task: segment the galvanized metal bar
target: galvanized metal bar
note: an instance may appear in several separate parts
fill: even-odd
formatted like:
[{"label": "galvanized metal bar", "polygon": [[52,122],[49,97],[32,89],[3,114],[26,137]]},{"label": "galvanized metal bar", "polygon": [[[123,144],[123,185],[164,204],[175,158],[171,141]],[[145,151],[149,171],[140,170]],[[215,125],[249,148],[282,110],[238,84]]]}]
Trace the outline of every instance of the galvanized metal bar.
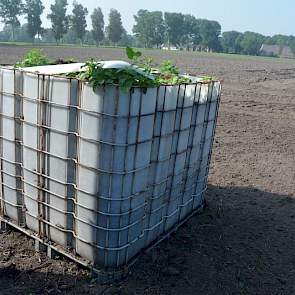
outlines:
[{"label": "galvanized metal bar", "polygon": [[[23,142],[20,135],[14,139],[6,138],[0,133],[0,144],[16,144],[33,158],[37,155],[37,169],[32,165],[23,164],[22,159],[6,158],[0,154],[1,165],[7,163],[17,166],[23,171],[14,173],[7,169],[1,173],[2,177],[13,177],[27,189],[15,187],[8,182],[1,186],[12,190],[12,194],[21,194],[29,205],[29,209],[26,215],[33,228],[37,223],[40,237],[57,242],[62,239],[63,248],[70,248],[83,256],[89,257],[94,265],[119,268],[136,257],[140,250],[159,240],[177,226],[194,210],[204,193],[207,180],[213,140],[216,124],[215,104],[210,105],[213,92],[205,93],[196,101],[197,89],[211,84],[198,83],[174,86],[169,85],[161,86],[165,96],[159,98],[160,87],[152,94],[146,94],[140,87],[130,91],[129,96],[117,87],[106,86],[93,93],[87,85],[74,79],[56,78],[49,76],[45,82],[43,75],[29,75],[28,83],[38,82],[38,100],[28,90],[25,95],[17,89],[6,97],[18,95],[28,107],[37,108],[37,123],[32,115],[28,122],[19,115],[10,116],[10,112],[4,114],[0,107],[0,121],[6,119],[5,123],[18,121],[30,135],[37,131],[37,147],[27,139]],[[22,205],[14,204],[14,198],[1,201],[12,212],[17,212]],[[61,164],[61,174],[53,174],[49,166]],[[146,100],[157,94],[155,109]],[[92,127],[90,122],[97,122],[96,131],[88,132],[87,127]],[[186,90],[189,86],[189,95],[194,95],[194,102],[189,104]],[[56,149],[52,140],[61,139],[60,149]],[[58,113],[68,116],[68,120],[59,120]],[[59,96],[60,89],[65,89],[67,96]],[[78,84],[83,85],[83,94],[76,89]],[[197,113],[202,104],[202,121]],[[49,88],[51,78],[56,86]],[[37,201],[33,191],[39,192]],[[79,101],[83,95],[83,105]],[[195,132],[199,133],[194,141]],[[92,103],[94,98],[100,101]],[[150,173],[148,183],[146,177]],[[92,102],[87,101],[88,95]],[[83,121],[83,128],[79,129]]]},{"label": "galvanized metal bar", "polygon": [[[106,198],[102,196],[93,196],[93,197],[97,198],[101,200],[103,199],[107,200],[118,201],[134,199],[135,197],[139,197],[146,192],[147,192],[147,188],[135,194],[129,196],[125,198],[117,198],[111,199],[113,198]],[[72,200],[75,204],[76,206],[87,209],[87,210],[95,212],[98,214],[108,215],[113,216],[118,216],[118,214],[113,214],[94,209],[90,208],[87,207],[80,204],[73,198]],[[25,193],[22,189],[16,189],[6,184],[3,184],[3,186],[7,187],[13,190],[22,192],[24,195],[32,199],[33,200],[35,200],[33,196],[30,196]],[[59,195],[50,191],[49,189],[43,188],[43,191],[61,199],[64,199],[64,196]],[[39,188],[39,186],[24,180],[21,176],[14,176],[20,178],[25,184],[28,184],[33,187],[37,189]],[[154,197],[149,198],[152,200],[156,200],[162,197],[162,196],[166,194],[166,190],[165,192]],[[181,180],[180,182],[175,184],[176,185],[172,187],[172,189],[179,186],[182,186],[184,182]],[[198,170],[201,170],[205,168],[209,168],[207,164],[203,166],[198,166]],[[10,174],[6,172],[3,172],[6,175],[13,176],[15,175]],[[151,186],[159,185],[158,184],[160,183],[156,183]],[[193,175],[188,177],[190,178],[194,177],[194,173]],[[124,212],[123,215],[128,213]],[[139,209],[142,206],[138,206]],[[169,176],[169,180],[170,178],[172,176]],[[39,202],[38,200],[35,202]],[[50,207],[49,203],[48,206]],[[183,173],[178,173],[181,174]],[[127,211],[130,212],[132,211]]]},{"label": "galvanized metal bar", "polygon": [[[41,102],[57,107],[57,108],[66,109],[74,108],[81,111],[81,113],[85,113],[96,117],[104,117],[128,119],[128,115],[124,115],[112,114],[109,113],[92,111],[78,106],[72,105],[71,104],[65,105],[50,101],[40,99],[40,103]],[[22,100],[34,101],[34,99],[25,96],[21,94],[17,94],[24,99]],[[163,112],[167,113],[176,111],[176,109],[172,109],[170,110],[160,110],[157,112]],[[153,113],[146,113],[141,115],[141,117],[145,117],[148,116],[153,115]],[[130,119],[137,118],[139,118],[139,115],[130,115]],[[8,92],[4,92],[2,93],[8,96],[12,96],[15,94],[6,93]],[[191,108],[187,106],[185,106],[184,105],[184,110]],[[73,82],[78,80],[70,78]],[[186,85],[188,84],[183,84]]]},{"label": "galvanized metal bar", "polygon": [[1,157],[0,162],[0,215],[3,216],[5,215],[5,203],[3,202],[5,197],[4,195],[3,178],[3,117],[1,114],[3,114],[3,95],[4,97],[3,90],[4,81],[3,76],[3,72],[0,68],[0,157]]},{"label": "galvanized metal bar", "polygon": [[[22,151],[22,147],[21,143],[23,135],[22,134],[22,122],[18,119],[23,117],[23,113],[22,102],[21,94],[23,93],[23,77],[21,73],[17,71],[14,71],[14,83],[15,91],[14,102],[15,131],[14,129],[15,135],[15,171],[16,175],[23,175],[22,166]],[[19,205],[18,214],[18,224],[23,227],[26,225],[25,219],[25,206],[22,192],[23,188],[23,183],[21,178],[16,177],[17,201],[17,205]]]},{"label": "galvanized metal bar", "polygon": [[[78,162],[77,153],[78,137],[74,134],[78,133],[78,108],[71,107],[69,108],[68,125],[68,149],[67,153],[68,157],[67,166],[67,191],[66,195],[67,199],[67,211],[75,213],[76,211],[76,205],[75,203],[77,191],[76,186],[76,178],[76,163]],[[80,91],[80,83],[76,80],[70,79],[70,95],[69,102],[70,106],[78,106]],[[66,228],[72,231],[75,231],[75,219],[70,213],[67,217]],[[67,246],[72,249],[76,249],[75,242],[75,237],[70,233],[67,237]],[[75,161],[72,160],[75,159]]]}]

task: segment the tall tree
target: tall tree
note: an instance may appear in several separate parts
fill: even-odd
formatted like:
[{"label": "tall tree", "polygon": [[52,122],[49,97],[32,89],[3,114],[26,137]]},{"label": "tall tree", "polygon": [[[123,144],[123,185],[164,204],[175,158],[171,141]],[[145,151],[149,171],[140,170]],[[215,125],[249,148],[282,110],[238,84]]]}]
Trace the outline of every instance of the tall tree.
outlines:
[{"label": "tall tree", "polygon": [[124,34],[124,29],[122,24],[121,15],[116,9],[112,9],[110,10],[109,19],[109,24],[106,29],[107,35],[109,40],[114,43],[117,44],[121,39],[123,32]]},{"label": "tall tree", "polygon": [[159,45],[163,43],[164,39],[165,31],[165,26],[162,12],[158,11],[153,11],[151,12],[147,10],[139,10],[134,17],[136,23],[133,28],[133,32],[141,44],[145,47],[151,47],[155,45],[159,48]]},{"label": "tall tree", "polygon": [[92,32],[93,38],[96,43],[97,47],[102,40],[103,42],[104,36],[104,24],[105,26],[104,20],[104,16],[102,12],[101,8],[95,8],[91,16],[92,26]]},{"label": "tall tree", "polygon": [[221,25],[216,21],[212,21],[205,19],[200,19],[198,20],[200,33],[202,39],[201,43],[203,47],[203,49],[213,51],[220,51],[221,49],[220,39],[221,29]]},{"label": "tall tree", "polygon": [[180,13],[171,13],[165,12],[164,16],[165,18],[165,22],[167,30],[168,42],[169,44],[178,45],[181,43],[182,35],[183,37],[184,25],[184,15]]},{"label": "tall tree", "polygon": [[35,37],[36,35],[40,36],[42,33],[42,25],[41,16],[43,12],[44,8],[44,7],[41,0],[26,0],[25,5],[24,12],[26,13],[27,23],[28,24],[27,29],[28,33],[34,43]]},{"label": "tall tree", "polygon": [[200,32],[197,19],[192,15],[187,14],[189,15],[184,15],[183,28],[183,35],[181,39],[182,42],[186,47],[188,51],[192,45],[194,49],[201,41],[201,39]]},{"label": "tall tree", "polygon": [[86,15],[87,17],[88,12],[87,8],[80,4],[79,4],[75,1],[73,4],[73,8],[71,18],[70,16],[71,23],[71,27],[72,29],[75,33],[78,39],[83,43],[83,39],[85,35],[87,26]]},{"label": "tall tree", "polygon": [[271,37],[271,40],[272,44],[275,44],[283,46],[289,44],[289,40],[290,40],[289,36],[278,34],[279,35],[275,35]]},{"label": "tall tree", "polygon": [[240,42],[243,35],[242,33],[235,31],[226,31],[228,32],[223,32],[221,42],[223,50],[223,52],[228,53],[240,53],[241,49]]},{"label": "tall tree", "polygon": [[251,32],[248,31],[243,34],[243,37],[240,44],[242,49],[242,53],[250,55],[258,55],[260,54],[260,50],[265,38],[263,35],[257,33]]},{"label": "tall tree", "polygon": [[23,12],[24,6],[22,2],[22,0],[0,0],[0,17],[3,21],[5,25],[10,25],[12,29],[12,40],[16,39],[15,38],[15,29],[20,26],[20,23],[18,18]]},{"label": "tall tree", "polygon": [[66,13],[67,11],[67,4],[68,6],[67,0],[55,0],[55,2],[51,7],[51,13],[47,16],[50,20],[52,24],[52,31],[53,31],[56,42],[59,43],[63,36],[67,33],[69,25],[69,19]]}]

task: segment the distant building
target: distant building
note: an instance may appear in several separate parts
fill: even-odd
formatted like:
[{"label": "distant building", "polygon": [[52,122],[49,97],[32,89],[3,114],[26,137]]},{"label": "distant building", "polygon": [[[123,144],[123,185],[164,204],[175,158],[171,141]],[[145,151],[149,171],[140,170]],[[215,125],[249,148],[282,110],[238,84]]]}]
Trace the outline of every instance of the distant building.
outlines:
[{"label": "distant building", "polygon": [[295,55],[292,50],[289,46],[271,45],[263,44],[260,50],[261,55],[268,56],[276,56],[286,58],[295,58]]},{"label": "distant building", "polygon": [[167,50],[176,51],[180,49],[175,46],[163,45],[161,47],[162,50]]}]

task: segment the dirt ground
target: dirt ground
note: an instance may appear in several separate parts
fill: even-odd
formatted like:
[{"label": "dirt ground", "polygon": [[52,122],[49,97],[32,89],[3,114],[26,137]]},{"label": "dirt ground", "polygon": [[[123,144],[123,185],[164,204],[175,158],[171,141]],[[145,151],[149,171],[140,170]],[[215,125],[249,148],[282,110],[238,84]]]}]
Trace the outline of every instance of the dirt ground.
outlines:
[{"label": "dirt ground", "polygon": [[[156,60],[171,59],[183,70],[195,74],[212,74],[224,80],[224,86],[207,194],[208,206],[202,214],[193,218],[168,240],[162,243],[148,254],[144,254],[137,264],[133,267],[131,275],[123,282],[109,286],[99,286],[90,277],[88,272],[80,268],[74,263],[62,258],[51,260],[34,252],[33,242],[21,234],[13,231],[0,234],[0,294],[135,294],[199,294],[204,295],[253,294],[266,295],[295,294],[295,96],[295,61],[290,60],[205,56],[184,53],[148,51]],[[125,55],[122,50],[104,49],[47,48],[45,51],[53,58],[62,57],[77,57],[80,61],[92,56],[103,59],[121,58]],[[26,48],[0,46],[0,63],[12,63],[22,55]]]}]

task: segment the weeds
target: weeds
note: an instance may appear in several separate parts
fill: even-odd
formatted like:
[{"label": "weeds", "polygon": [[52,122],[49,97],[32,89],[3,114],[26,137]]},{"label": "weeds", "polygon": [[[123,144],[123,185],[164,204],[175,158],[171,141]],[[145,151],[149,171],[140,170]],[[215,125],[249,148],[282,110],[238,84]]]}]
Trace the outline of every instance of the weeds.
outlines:
[{"label": "weeds", "polygon": [[[161,85],[176,85],[188,83],[192,81],[187,77],[180,75],[179,69],[169,60],[165,61],[157,67],[155,67],[153,59],[149,57],[142,57],[142,53],[130,47],[126,47],[126,55],[133,65],[120,68],[103,68],[104,63],[95,61],[93,58],[87,61],[80,72],[62,74],[68,77],[77,78],[89,82],[93,89],[105,85],[118,85],[122,88],[127,90],[133,87],[139,87],[144,88],[157,87]],[[33,49],[24,56],[22,61],[16,64],[16,67],[28,67],[54,64],[43,53],[40,49]],[[203,81],[211,81],[212,77],[203,77]],[[72,63],[71,59],[68,63]]]},{"label": "weeds", "polygon": [[39,66],[46,65],[50,64],[50,60],[46,57],[42,50],[38,49],[32,49],[24,56],[22,61],[18,62],[15,66],[19,68],[28,67]]}]

